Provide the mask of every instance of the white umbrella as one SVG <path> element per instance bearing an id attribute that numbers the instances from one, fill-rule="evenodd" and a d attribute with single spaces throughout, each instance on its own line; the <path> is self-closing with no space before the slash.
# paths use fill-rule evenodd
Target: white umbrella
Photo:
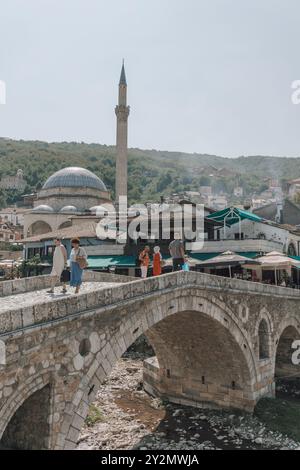
<path id="1" fill-rule="evenodd" d="M 226 267 L 228 268 L 230 277 L 232 277 L 232 267 L 241 266 L 245 267 L 245 264 L 258 264 L 256 260 L 252 260 L 246 257 L 231 251 L 226 251 L 214 257 L 197 263 L 202 267 L 212 267 L 216 268 L 221 267 L 225 268 Z"/>
<path id="2" fill-rule="evenodd" d="M 300 262 L 293 259 L 283 254 L 276 251 L 272 251 L 263 256 L 255 259 L 260 264 L 259 268 L 263 270 L 274 270 L 275 274 L 275 282 L 277 285 L 277 271 L 282 269 L 291 270 L 292 267 L 300 268 Z M 244 265 L 245 268 L 250 269 L 256 269 L 256 267 L 251 265 Z"/>

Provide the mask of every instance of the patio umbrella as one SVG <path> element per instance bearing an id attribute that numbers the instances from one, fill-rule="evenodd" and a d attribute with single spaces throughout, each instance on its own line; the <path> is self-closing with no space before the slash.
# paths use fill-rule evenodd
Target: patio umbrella
<path id="1" fill-rule="evenodd" d="M 272 251 L 263 256 L 255 259 L 259 264 L 259 268 L 263 270 L 274 270 L 275 276 L 275 282 L 277 285 L 277 271 L 284 269 L 290 271 L 292 267 L 300 268 L 300 262 L 293 259 L 283 254 L 276 251 Z M 257 269 L 250 265 L 244 266 L 248 269 Z"/>
<path id="2" fill-rule="evenodd" d="M 257 265 L 259 264 L 256 260 L 250 259 L 246 257 L 231 251 L 225 251 L 219 255 L 207 260 L 199 262 L 197 263 L 202 267 L 210 267 L 214 268 L 221 267 L 228 267 L 230 276 L 230 278 L 232 273 L 231 270 L 232 267 L 239 266 L 247 264 L 253 265 Z"/>

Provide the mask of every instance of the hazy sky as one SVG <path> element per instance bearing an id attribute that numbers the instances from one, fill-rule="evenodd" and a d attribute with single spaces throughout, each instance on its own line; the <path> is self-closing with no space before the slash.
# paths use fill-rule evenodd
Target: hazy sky
<path id="1" fill-rule="evenodd" d="M 0 135 L 4 137 L 53 141 L 79 141 L 115 144 L 115 107 L 122 58 L 125 57 L 128 88 L 128 100 L 131 107 L 129 126 L 129 146 L 151 149 L 172 150 L 234 156 L 254 154 L 300 156 L 300 106 L 291 103 L 291 83 L 300 78 L 300 0 L 0 0 L 0 79 L 7 83 L 7 105 L 0 105 Z"/>

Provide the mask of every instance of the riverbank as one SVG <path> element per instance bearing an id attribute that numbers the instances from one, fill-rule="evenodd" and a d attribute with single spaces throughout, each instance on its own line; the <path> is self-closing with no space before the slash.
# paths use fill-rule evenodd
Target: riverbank
<path id="1" fill-rule="evenodd" d="M 220 449 L 293 449 L 300 448 L 300 439 L 291 438 L 282 432 L 278 418 L 278 427 L 276 423 L 276 400 L 271 400 L 271 409 L 269 404 L 260 406 L 258 416 L 252 416 L 248 414 L 228 411 L 203 410 L 166 403 L 145 393 L 142 386 L 142 372 L 143 354 L 132 352 L 119 361 L 109 377 L 99 391 L 95 402 L 92 406 L 87 420 L 78 442 L 77 449 L 102 450 L 154 449 L 183 450 Z M 292 402 L 298 404 L 300 414 L 300 401 L 293 397 Z M 280 409 L 282 412 L 282 398 L 280 398 Z"/>

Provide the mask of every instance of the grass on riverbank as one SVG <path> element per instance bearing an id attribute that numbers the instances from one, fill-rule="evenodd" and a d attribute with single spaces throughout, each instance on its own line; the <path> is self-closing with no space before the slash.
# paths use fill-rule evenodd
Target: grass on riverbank
<path id="1" fill-rule="evenodd" d="M 93 404 L 90 407 L 89 412 L 86 418 L 85 423 L 88 427 L 90 427 L 101 421 L 101 422 L 105 421 L 104 417 L 100 410 Z"/>
<path id="2" fill-rule="evenodd" d="M 300 402 L 290 399 L 284 399 L 278 398 L 274 399 L 270 398 L 262 398 L 256 406 L 254 414 L 259 420 L 267 425 L 269 429 L 285 434 L 297 441 L 300 442 Z"/>

